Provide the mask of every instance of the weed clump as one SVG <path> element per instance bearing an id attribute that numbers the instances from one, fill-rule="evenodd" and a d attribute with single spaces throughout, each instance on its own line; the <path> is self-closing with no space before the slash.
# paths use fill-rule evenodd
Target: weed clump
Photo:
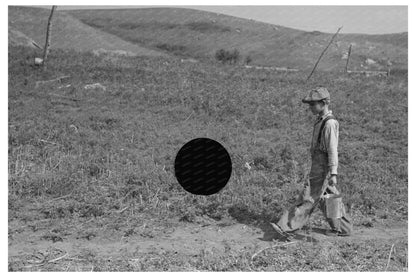
<path id="1" fill-rule="evenodd" d="M 239 61 L 241 57 L 240 53 L 237 49 L 229 50 L 220 49 L 216 51 L 215 56 L 216 59 L 224 64 L 226 63 L 231 64 L 235 64 Z"/>

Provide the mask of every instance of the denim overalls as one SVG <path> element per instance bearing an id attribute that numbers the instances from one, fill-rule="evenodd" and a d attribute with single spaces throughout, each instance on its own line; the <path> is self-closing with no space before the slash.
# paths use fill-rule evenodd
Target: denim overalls
<path id="1" fill-rule="evenodd" d="M 315 207 L 314 203 L 320 200 L 320 198 L 324 189 L 329 193 L 339 194 L 339 191 L 334 187 L 328 187 L 327 184 L 329 176 L 328 161 L 328 153 L 323 150 L 320 143 L 320 139 L 314 144 L 314 133 L 310 150 L 311 158 L 312 162 L 308 180 L 303 190 L 299 195 L 297 203 L 289 210 L 284 211 L 277 225 L 284 231 L 294 231 L 303 227 L 308 220 Z M 345 234 L 350 234 L 352 231 L 352 226 L 351 221 L 347 215 L 344 206 L 341 202 L 336 211 L 327 211 L 326 208 L 325 201 L 320 201 L 319 206 L 331 228 L 331 229 L 339 231 Z M 321 121 L 316 123 L 314 130 L 321 130 L 321 124 L 325 124 L 326 122 L 322 123 L 322 118 Z M 327 214 L 336 214 L 336 217 L 328 217 Z"/>

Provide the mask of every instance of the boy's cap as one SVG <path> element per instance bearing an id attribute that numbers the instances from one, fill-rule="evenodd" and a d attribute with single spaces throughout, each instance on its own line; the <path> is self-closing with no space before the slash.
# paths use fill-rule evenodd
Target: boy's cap
<path id="1" fill-rule="evenodd" d="M 330 99 L 330 95 L 328 91 L 325 87 L 320 87 L 313 89 L 310 91 L 308 96 L 307 96 L 303 99 L 302 100 L 303 103 L 308 103 L 325 99 Z"/>

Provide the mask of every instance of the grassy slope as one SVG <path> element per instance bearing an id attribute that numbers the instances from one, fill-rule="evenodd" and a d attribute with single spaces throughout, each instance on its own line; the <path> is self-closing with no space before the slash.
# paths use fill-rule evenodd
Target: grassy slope
<path id="1" fill-rule="evenodd" d="M 59 51 L 52 52 L 48 69 L 44 72 L 31 66 L 33 50 L 10 47 L 9 58 L 9 223 L 9 235 L 26 230 L 44 230 L 46 238 L 53 239 L 52 235 L 67 239 L 69 233 L 74 236 L 96 230 L 112 234 L 118 239 L 128 233 L 158 237 L 152 226 L 156 223 L 166 230 L 165 222 L 175 221 L 196 222 L 203 216 L 216 220 L 228 219 L 253 226 L 275 219 L 283 207 L 295 199 L 297 190 L 301 188 L 302 176 L 308 169 L 308 143 L 313 119 L 299 101 L 306 87 L 326 83 L 333 94 L 333 109 L 340 121 L 340 185 L 355 226 L 370 226 L 387 222 L 407 222 L 407 110 L 401 105 L 407 102 L 407 76 L 393 76 L 388 79 L 358 77 L 349 79 L 342 75 L 317 74 L 307 86 L 302 82 L 304 75 L 287 75 L 202 64 L 185 64 L 170 58 L 122 58 L 113 64 L 103 57 Z M 199 270 L 348 270 L 345 263 L 361 270 L 383 270 L 391 243 L 373 241 L 369 243 L 341 243 L 340 247 L 298 246 L 281 256 L 281 250 L 250 263 L 252 251 L 228 253 L 224 256 L 204 253 L 195 257 L 182 256 L 179 260 L 174 252 L 157 252 L 141 256 L 141 267 L 130 267 L 124 259 L 109 263 L 105 257 L 87 252 L 82 258 L 94 263 L 96 270 L 141 270 L 193 268 Z M 210 137 L 219 141 L 228 149 L 233 161 L 233 174 L 227 187 L 219 194 L 207 197 L 189 195 L 177 184 L 173 171 L 173 161 L 176 153 L 185 142 L 200 136 Z M 35 81 L 70 74 L 70 88 L 58 88 L 58 84 L 34 88 Z M 391 262 L 391 269 L 405 270 L 407 246 L 400 244 L 400 260 Z M 106 92 L 84 90 L 83 85 L 99 81 L 108 88 Z M 9 263 L 9 270 L 24 270 L 25 261 L 16 256 Z M 244 162 L 251 162 L 252 169 L 247 171 Z M 128 212 L 120 216 L 119 211 L 128 206 Z M 52 270 L 66 270 L 57 263 Z M 92 222 L 86 230 L 80 222 Z M 292 255 L 299 255 L 294 264 Z M 150 227 L 142 229 L 143 221 Z"/>
<path id="2" fill-rule="evenodd" d="M 8 41 L 9 45 L 16 46 L 23 45 L 21 46 L 26 46 L 30 47 L 35 48 L 35 45 L 32 43 L 37 43 L 30 38 L 24 34 L 12 28 L 9 28 L 8 33 Z"/>
<path id="3" fill-rule="evenodd" d="M 165 55 L 161 52 L 145 48 L 133 43 L 125 41 L 116 36 L 96 29 L 84 24 L 78 20 L 59 11 L 54 14 L 53 23 L 51 45 L 51 49 L 57 48 L 72 49 L 80 51 L 89 51 L 98 49 L 113 50 L 121 50 L 134 53 L 141 55 L 150 55 L 154 56 Z M 46 9 L 25 7 L 9 6 L 9 28 L 15 32 L 9 32 L 9 41 L 13 43 L 17 42 L 15 33 L 19 32 L 32 39 L 39 45 L 43 47 L 46 35 L 45 31 L 50 11 Z"/>
<path id="4" fill-rule="evenodd" d="M 194 222 L 202 216 L 217 220 L 227 218 L 233 221 L 256 226 L 261 223 L 275 220 L 282 208 L 295 199 L 296 193 L 302 186 L 302 177 L 308 170 L 308 145 L 313 118 L 299 100 L 307 88 L 319 84 L 327 84 L 334 99 L 332 108 L 341 123 L 339 186 L 345 196 L 345 202 L 357 226 L 369 226 L 387 221 L 407 222 L 407 111 L 404 106 L 407 102 L 407 76 L 393 76 L 389 79 L 360 77 L 352 78 L 335 74 L 317 74 L 308 85 L 303 84 L 304 74 L 287 75 L 204 64 L 186 64 L 172 58 L 122 58 L 114 64 L 104 58 L 85 53 L 55 51 L 51 53 L 49 66 L 45 72 L 31 66 L 33 50 L 11 47 L 9 54 L 9 221 L 22 222 L 22 228 L 29 228 L 26 223 L 48 220 L 60 220 L 60 226 L 76 226 L 80 221 L 95 218 L 101 223 L 95 227 L 117 233 L 128 231 L 127 227 L 140 234 L 143 216 L 163 223 L 165 219 Z M 215 138 L 228 149 L 233 161 L 233 174 L 226 188 L 219 194 L 207 197 L 189 195 L 177 184 L 173 171 L 173 163 L 176 152 L 186 141 L 201 136 Z M 34 88 L 35 81 L 69 74 L 71 87 L 59 89 L 57 84 Z M 239 259 L 247 260 L 247 253 L 235 257 L 239 262 L 232 267 L 233 260 L 220 261 L 217 257 L 207 264 L 194 266 L 199 269 L 208 269 L 217 261 L 220 268 L 246 268 Z M 272 259 L 265 259 L 252 267 L 258 270 L 269 266 L 274 270 L 283 270 L 288 266 Z M 85 90 L 83 85 L 99 81 L 108 88 L 105 92 Z M 316 254 L 303 248 L 302 259 L 309 259 Z M 364 268 L 368 270 L 384 270 L 369 262 Z M 128 213 L 121 217 L 117 211 L 129 206 Z M 381 252 L 387 255 L 389 245 L 383 244 Z M 251 162 L 252 170 L 244 169 L 245 162 Z M 357 256 L 351 255 L 349 262 L 356 263 Z M 300 264 L 291 270 L 306 270 Z M 354 251 L 351 245 L 344 245 L 347 251 Z M 329 263 L 320 265 L 325 269 L 331 268 Z M 341 257 L 338 270 L 344 266 Z M 368 251 L 376 249 L 366 245 Z"/>
<path id="5" fill-rule="evenodd" d="M 254 64 L 301 68 L 311 67 L 323 49 L 329 41 L 331 34 L 316 32 L 307 32 L 245 19 L 197 10 L 177 8 L 148 8 L 150 9 L 108 10 L 90 10 L 66 11 L 70 14 L 91 26 L 116 35 L 126 40 L 154 49 L 167 49 L 176 54 L 201 58 L 212 57 L 217 49 L 238 48 L 244 56 L 251 55 Z M 352 59 L 350 63 L 352 69 L 359 69 L 366 59 L 370 58 L 378 62 L 378 66 L 369 67 L 369 69 L 383 69 L 389 58 L 397 68 L 407 68 L 407 33 L 402 34 L 382 35 L 366 35 L 344 34 L 339 35 L 336 44 L 329 49 L 327 54 L 320 64 L 320 69 L 327 69 L 342 68 L 346 61 L 341 59 L 342 53 L 346 51 L 351 42 L 354 46 Z"/>

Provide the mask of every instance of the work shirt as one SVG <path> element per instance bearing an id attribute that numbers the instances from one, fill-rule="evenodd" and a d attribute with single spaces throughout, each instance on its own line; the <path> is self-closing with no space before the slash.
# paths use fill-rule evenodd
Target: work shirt
<path id="1" fill-rule="evenodd" d="M 322 131 L 321 140 L 320 145 L 317 145 L 317 141 L 319 133 L 323 119 L 330 115 L 332 115 L 332 111 L 328 111 L 327 113 L 321 116 L 318 116 L 315 122 L 313 132 L 311 144 L 311 154 L 314 155 L 314 149 L 317 148 L 324 152 L 328 154 L 328 169 L 331 174 L 337 174 L 338 164 L 338 143 L 339 129 L 339 125 L 338 121 L 334 119 L 330 119 L 326 122 L 325 126 Z"/>

